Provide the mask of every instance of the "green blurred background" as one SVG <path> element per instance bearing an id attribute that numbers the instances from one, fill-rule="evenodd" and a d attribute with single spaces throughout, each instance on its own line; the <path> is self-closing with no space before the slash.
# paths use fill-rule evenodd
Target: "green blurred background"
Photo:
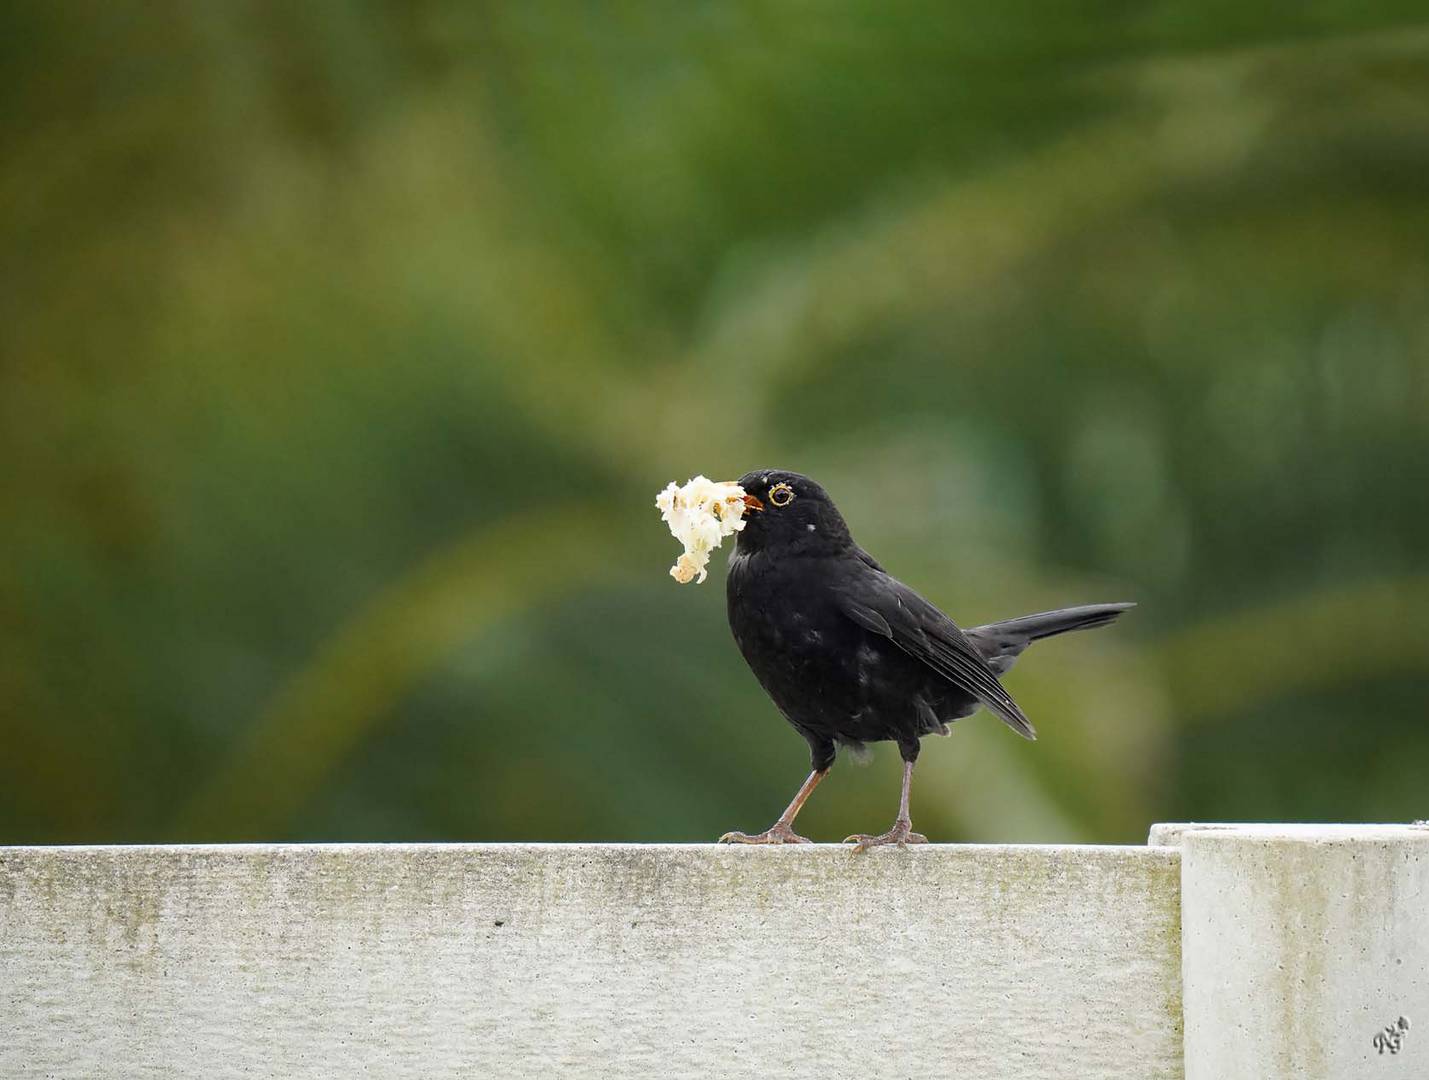
<path id="1" fill-rule="evenodd" d="M 0 19 L 0 842 L 280 839 L 700 840 L 769 823 L 806 773 L 807 749 L 757 689 L 725 629 L 722 552 L 705 586 L 678 588 L 665 573 L 677 552 L 652 503 L 668 480 L 783 465 L 822 479 L 881 562 L 968 624 L 1074 603 L 1132 598 L 1142 605 L 1114 628 L 1037 645 L 1007 680 L 1043 735 L 1025 744 L 984 713 L 928 746 L 914 791 L 914 822 L 936 840 L 1139 841 L 1161 819 L 1406 819 L 1429 816 L 1429 22 L 1420 3 L 738 3 L 190 2 L 4 4 Z M 897 804 L 897 755 L 884 746 L 869 769 L 841 763 L 800 821 L 816 839 L 883 829 Z"/>

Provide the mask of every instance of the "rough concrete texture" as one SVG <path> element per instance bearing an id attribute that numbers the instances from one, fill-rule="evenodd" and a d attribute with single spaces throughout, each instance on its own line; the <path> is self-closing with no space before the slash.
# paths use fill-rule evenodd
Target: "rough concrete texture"
<path id="1" fill-rule="evenodd" d="M 1152 1080 L 1182 1076 L 1179 854 L 1150 848 L 932 846 L 855 855 L 836 847 L 764 849 L 705 846 L 377 845 L 0 849 L 0 1077 L 396 1077 L 687 1076 L 1049 1078 Z M 1422 889 L 1423 880 L 1376 861 L 1373 882 Z"/>
<path id="2" fill-rule="evenodd" d="M 1413 826 L 1241 826 L 1183 826 L 1152 838 L 1176 842 L 1182 850 L 1183 929 L 1187 1080 L 1363 1080 L 1374 1077 L 1429 1078 L 1429 829 Z"/>
<path id="3" fill-rule="evenodd" d="M 1180 848 L 1182 836 L 1189 831 L 1227 831 L 1248 827 L 1239 823 L 1156 823 L 1151 826 L 1147 842 L 1149 846 L 1166 846 Z"/>

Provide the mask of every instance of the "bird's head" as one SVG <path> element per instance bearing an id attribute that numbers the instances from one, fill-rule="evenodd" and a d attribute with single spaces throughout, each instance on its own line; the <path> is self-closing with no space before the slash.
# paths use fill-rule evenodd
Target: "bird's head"
<path id="1" fill-rule="evenodd" d="M 747 473 L 737 481 L 745 492 L 745 528 L 737 534 L 737 551 L 745 553 L 765 550 L 815 553 L 842 550 L 852 543 L 847 525 L 825 490 L 816 482 L 798 473 L 775 469 L 761 469 Z"/>

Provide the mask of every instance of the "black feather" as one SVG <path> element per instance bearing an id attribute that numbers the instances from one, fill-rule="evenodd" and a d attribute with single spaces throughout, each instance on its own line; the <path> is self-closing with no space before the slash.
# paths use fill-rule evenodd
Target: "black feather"
<path id="1" fill-rule="evenodd" d="M 1000 683 L 988 662 L 950 618 L 905 585 L 880 570 L 867 573 L 853 576 L 836 586 L 841 610 L 862 626 L 891 640 L 896 646 L 949 681 L 951 685 L 972 695 L 1027 739 L 1035 739 L 1035 729 Z"/>
<path id="2" fill-rule="evenodd" d="M 968 639 L 999 676 L 1005 673 L 1031 642 L 1067 632 L 1098 627 L 1111 623 L 1136 604 L 1124 602 L 1081 606 L 1039 613 L 972 628 L 965 632 Z"/>

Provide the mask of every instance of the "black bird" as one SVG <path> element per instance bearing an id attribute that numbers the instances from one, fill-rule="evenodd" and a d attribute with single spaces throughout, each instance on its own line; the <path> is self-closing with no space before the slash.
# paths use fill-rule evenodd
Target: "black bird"
<path id="1" fill-rule="evenodd" d="M 821 485 L 798 473 L 771 469 L 749 472 L 739 480 L 748 510 L 731 559 L 727 582 L 728 617 L 735 641 L 756 677 L 783 716 L 810 744 L 812 771 L 780 818 L 763 834 L 726 833 L 720 842 L 754 844 L 807 843 L 792 828 L 796 814 L 833 764 L 838 744 L 858 753 L 870 742 L 896 741 L 904 763 L 899 813 L 885 834 L 850 836 L 858 850 L 885 844 L 926 843 L 926 837 L 911 831 L 908 792 L 923 735 L 948 735 L 948 724 L 985 706 L 1024 738 L 1035 739 L 1034 727 L 998 680 L 1031 642 L 1051 635 L 1109 624 L 1133 603 L 1097 604 L 1047 612 L 963 630 L 935 606 L 889 574 L 854 541 L 841 514 Z"/>

